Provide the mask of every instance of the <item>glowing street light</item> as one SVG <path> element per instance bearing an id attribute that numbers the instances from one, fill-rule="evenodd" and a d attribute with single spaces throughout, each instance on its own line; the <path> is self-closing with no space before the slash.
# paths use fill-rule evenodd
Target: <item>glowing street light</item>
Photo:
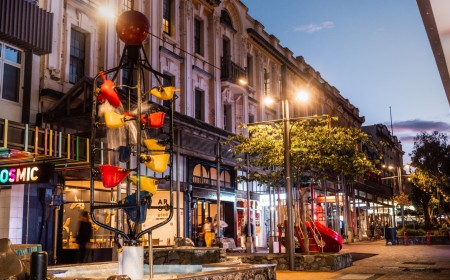
<path id="1" fill-rule="evenodd" d="M 394 183 L 393 194 L 395 195 L 403 193 L 403 177 L 405 177 L 409 179 L 410 174 L 403 175 L 402 173 L 402 167 L 404 168 L 403 169 L 408 168 L 410 168 L 410 165 L 408 164 L 401 166 L 403 167 L 399 166 L 385 165 L 383 163 L 382 168 L 383 168 L 394 171 L 396 175 L 392 176 L 382 177 L 381 180 L 393 179 L 398 181 Z M 401 214 L 402 226 L 404 229 L 404 221 L 405 223 L 404 216 L 404 205 L 402 205 L 401 208 Z M 396 210 L 394 205 L 393 214 L 395 227 L 396 225 L 395 216 L 396 214 L 395 212 Z"/>
<path id="2" fill-rule="evenodd" d="M 282 98 L 279 100 L 282 104 L 282 120 L 284 125 L 283 130 L 284 163 L 285 174 L 286 194 L 287 220 L 287 242 L 286 247 L 289 257 L 289 270 L 295 270 L 295 251 L 294 228 L 293 199 L 292 180 L 291 176 L 290 153 L 290 132 L 291 128 L 290 119 L 289 100 L 287 96 L 286 87 L 283 87 L 283 91 Z M 303 90 L 296 93 L 295 100 L 302 102 L 306 102 L 309 98 L 309 93 Z M 265 104 L 270 105 L 276 101 L 268 94 L 263 101 Z M 283 81 L 284 86 L 287 81 Z"/>
<path id="3" fill-rule="evenodd" d="M 109 20 L 114 19 L 116 16 L 115 9 L 114 11 L 111 7 L 104 5 L 100 6 L 99 5 L 98 10 L 99 14 L 104 18 L 108 19 Z"/>

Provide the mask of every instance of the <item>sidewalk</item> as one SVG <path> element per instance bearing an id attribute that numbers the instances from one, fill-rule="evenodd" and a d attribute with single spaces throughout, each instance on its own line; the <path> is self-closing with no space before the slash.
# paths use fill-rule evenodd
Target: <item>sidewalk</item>
<path id="1" fill-rule="evenodd" d="M 380 279 L 393 279 L 408 280 L 421 279 L 446 280 L 450 279 L 450 246 L 446 245 L 413 245 L 405 246 L 401 245 L 389 246 L 385 245 L 385 240 L 379 240 L 375 241 L 362 241 L 349 244 L 345 244 L 341 252 L 345 253 L 350 252 L 353 257 L 353 266 L 334 272 L 305 272 L 277 271 L 277 279 L 281 280 L 298 279 L 344 279 L 349 280 Z"/>

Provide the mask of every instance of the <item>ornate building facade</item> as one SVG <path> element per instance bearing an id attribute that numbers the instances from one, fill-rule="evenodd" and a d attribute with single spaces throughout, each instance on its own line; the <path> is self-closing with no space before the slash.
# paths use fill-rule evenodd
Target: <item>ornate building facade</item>
<path id="1" fill-rule="evenodd" d="M 226 148 L 219 144 L 230 135 L 242 133 L 241 125 L 281 118 L 281 104 L 265 105 L 262 100 L 267 94 L 279 99 L 291 99 L 297 90 L 304 89 L 310 93 L 310 102 L 306 104 L 291 103 L 290 117 L 298 117 L 325 114 L 339 118 L 338 125 L 360 128 L 364 121 L 358 109 L 335 88 L 323 79 L 320 74 L 300 56 L 296 56 L 273 35 L 267 33 L 261 23 L 248 14 L 248 8 L 238 0 L 126 0 L 116 1 L 70 0 L 66 1 L 44 0 L 30 2 L 23 0 L 2 2 L 2 9 L 16 2 L 25 3 L 51 15 L 52 21 L 39 36 L 44 36 L 51 43 L 42 51 L 11 39 L 8 34 L 0 33 L 0 45 L 22 58 L 21 62 L 5 62 L 2 67 L 8 64 L 19 68 L 19 102 L 12 101 L 18 109 L 1 110 L 0 117 L 21 125 L 30 124 L 46 137 L 48 131 L 86 138 L 90 133 L 92 101 L 95 86 L 92 78 L 103 69 L 108 69 L 119 63 L 124 45 L 115 32 L 115 21 L 122 12 L 133 9 L 146 15 L 150 22 L 148 38 L 142 43 L 152 68 L 166 75 L 167 83 L 181 89 L 175 101 L 176 116 L 175 121 L 175 185 L 179 191 L 177 209 L 173 222 L 154 235 L 156 245 L 171 245 L 175 236 L 187 236 L 198 242 L 198 229 L 205 217 L 217 214 L 218 205 L 217 188 L 220 184 L 220 216 L 229 226 L 225 229 L 224 236 L 240 241 L 241 224 L 246 211 L 250 211 L 257 222 L 258 246 L 266 246 L 269 233 L 266 224 L 269 214 L 262 204 L 260 194 L 268 191 L 257 184 L 250 184 L 250 202 L 247 196 L 247 186 L 237 182 L 236 177 L 244 171 L 235 170 L 236 163 Z M 89 177 L 88 165 L 83 168 L 75 170 L 61 168 L 56 172 L 63 175 L 68 194 L 85 191 L 84 183 Z M 57 227 L 57 238 L 52 239 L 57 251 L 70 246 L 70 231 L 65 232 L 62 226 L 68 219 L 61 210 L 52 218 L 61 222 L 47 225 Z M 67 194 L 63 207 L 84 203 L 81 192 L 77 197 Z M 143 76 L 147 88 L 157 86 L 159 82 L 149 75 Z M 117 83 L 125 83 L 132 78 L 124 70 L 117 78 Z M 22 223 L 42 214 L 42 207 L 35 214 L 27 212 Z M 23 237 L 31 234 L 28 228 L 21 227 L 22 242 L 31 242 Z M 338 194 L 337 182 L 330 182 L 329 193 Z M 22 196 L 34 188 L 33 184 L 24 184 L 21 192 Z M 0 101 L 2 108 L 11 102 L 4 93 Z M 15 137 L 16 146 L 25 149 L 22 137 Z M 105 17 L 100 12 L 103 7 L 109 7 L 111 17 Z M 163 102 L 149 95 L 148 101 L 164 106 Z M 161 200 L 165 199 L 165 184 L 160 184 Z M 12 163 L 5 158 L 0 164 L 7 166 Z M 101 242 L 111 245 L 107 236 Z M 35 237 L 33 243 L 43 243 Z M 44 153 L 44 147 L 37 152 Z"/>

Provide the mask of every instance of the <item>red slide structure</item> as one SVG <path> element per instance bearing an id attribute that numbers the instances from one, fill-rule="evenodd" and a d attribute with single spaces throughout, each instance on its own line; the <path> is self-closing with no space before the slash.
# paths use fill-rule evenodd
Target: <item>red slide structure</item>
<path id="1" fill-rule="evenodd" d="M 323 252 L 339 252 L 342 248 L 343 241 L 341 236 L 336 232 L 317 221 L 315 221 L 312 227 L 310 222 L 306 222 L 307 229 L 309 238 L 309 252 L 321 252 L 321 244 L 323 247 Z M 303 251 L 305 251 L 303 247 L 303 235 L 301 230 L 299 226 L 296 226 L 294 229 L 296 237 L 300 241 L 300 245 Z"/>
<path id="2" fill-rule="evenodd" d="M 343 241 L 341 235 L 317 221 L 315 221 L 314 224 L 320 233 L 322 237 L 322 239 L 325 243 L 325 245 L 323 249 L 324 252 L 338 252 L 342 249 Z"/>

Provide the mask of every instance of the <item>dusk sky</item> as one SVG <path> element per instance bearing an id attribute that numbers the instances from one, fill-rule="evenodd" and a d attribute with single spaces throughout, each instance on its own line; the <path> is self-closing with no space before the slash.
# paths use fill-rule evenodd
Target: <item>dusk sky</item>
<path id="1" fill-rule="evenodd" d="M 413 137 L 422 131 L 440 131 L 450 137 L 450 106 L 446 97 L 424 26 L 415 0 L 241 0 L 249 9 L 249 14 L 265 26 L 265 30 L 279 39 L 281 45 L 291 50 L 295 56 L 302 56 L 331 85 L 337 88 L 343 97 L 347 99 L 360 110 L 360 116 L 364 116 L 366 120 L 363 125 L 382 123 L 391 129 L 390 107 L 392 112 L 393 132 L 402 143 L 405 152 L 404 163 L 410 162 L 409 154 L 413 146 Z"/>

